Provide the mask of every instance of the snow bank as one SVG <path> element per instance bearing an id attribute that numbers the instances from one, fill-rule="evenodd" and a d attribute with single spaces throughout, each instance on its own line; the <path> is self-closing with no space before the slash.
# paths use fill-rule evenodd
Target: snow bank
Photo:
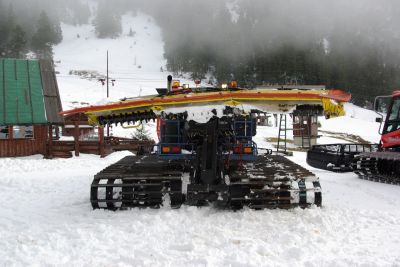
<path id="1" fill-rule="evenodd" d="M 357 135 L 368 141 L 372 143 L 379 143 L 380 139 L 379 128 L 379 123 L 375 123 L 375 118 L 379 116 L 373 111 L 368 110 L 361 108 L 349 103 L 345 103 L 346 116 L 328 119 L 328 120 L 322 117 L 320 118 L 321 126 L 320 130 L 333 132 L 340 133 L 345 133 Z"/>

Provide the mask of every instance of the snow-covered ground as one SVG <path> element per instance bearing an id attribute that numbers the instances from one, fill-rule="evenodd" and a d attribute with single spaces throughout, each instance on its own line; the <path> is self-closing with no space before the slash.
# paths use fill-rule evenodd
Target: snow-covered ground
<path id="1" fill-rule="evenodd" d="M 210 207 L 203 208 L 185 207 L 175 211 L 165 207 L 158 210 L 136 209 L 114 212 L 98 210 L 93 211 L 89 202 L 89 189 L 93 174 L 130 153 L 119 152 L 102 159 L 96 156 L 84 155 L 78 158 L 46 160 L 39 156 L 14 159 L 8 158 L 0 159 L 0 186 L 2 197 L 0 204 L 0 266 L 347 266 L 400 266 L 400 187 L 361 180 L 351 173 L 339 174 L 311 168 L 305 163 L 305 152 L 295 152 L 291 159 L 314 172 L 320 178 L 323 191 L 323 208 L 257 211 L 246 209 L 236 212 L 217 210 Z M 65 110 L 85 102 L 92 104 L 105 100 L 105 89 L 97 80 L 87 80 L 69 74 L 70 70 L 91 70 L 104 74 L 107 48 L 110 53 L 110 73 L 117 81 L 110 91 L 112 99 L 153 93 L 155 87 L 165 87 L 166 72 L 160 72 L 160 67 L 165 65 L 161 32 L 150 17 L 139 13 L 138 17 L 124 16 L 124 34 L 128 33 L 130 26 L 136 33 L 135 37 L 126 36 L 113 40 L 95 40 L 92 26 L 73 27 L 63 24 L 64 42 L 55 48 L 59 85 Z M 322 129 L 328 132 L 355 134 L 371 142 L 379 142 L 378 124 L 373 122 L 376 115 L 348 103 L 346 117 L 327 120 L 321 119 Z M 260 126 L 256 140 L 260 147 L 273 147 L 265 138 L 277 136 L 277 128 Z M 322 136 L 320 143 L 343 142 L 337 138 Z"/>
<path id="2" fill-rule="evenodd" d="M 0 266 L 283 266 L 398 266 L 400 262 L 398 250 L 400 243 L 400 198 L 398 186 L 375 183 L 358 179 L 354 174 L 338 174 L 309 168 L 320 177 L 323 190 L 323 208 L 254 211 L 246 209 L 237 212 L 217 210 L 210 207 L 203 208 L 185 207 L 175 211 L 167 207 L 156 210 L 147 209 L 143 210 L 136 209 L 116 212 L 98 210 L 92 211 L 89 201 L 89 189 L 93 174 L 127 154 L 121 151 L 103 159 L 89 155 L 83 155 L 79 158 L 68 159 L 44 160 L 38 156 L 19 159 L 0 159 L 0 186 L 2 193 L 0 225 Z M 292 159 L 306 167 L 304 153 L 296 153 Z"/>

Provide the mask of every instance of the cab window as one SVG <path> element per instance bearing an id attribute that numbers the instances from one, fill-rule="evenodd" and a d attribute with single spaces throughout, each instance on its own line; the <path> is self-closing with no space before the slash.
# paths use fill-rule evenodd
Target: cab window
<path id="1" fill-rule="evenodd" d="M 390 112 L 388 117 L 387 120 L 386 126 L 384 130 L 384 133 L 389 133 L 394 131 L 400 129 L 400 98 L 397 98 L 393 100 L 393 104 L 392 104 Z"/>

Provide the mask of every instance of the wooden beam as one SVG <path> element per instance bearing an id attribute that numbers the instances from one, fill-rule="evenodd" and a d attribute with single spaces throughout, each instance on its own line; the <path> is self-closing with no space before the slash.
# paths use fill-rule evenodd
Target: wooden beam
<path id="1" fill-rule="evenodd" d="M 75 150 L 75 156 L 77 156 L 78 157 L 80 152 L 79 149 L 79 134 L 80 136 L 79 126 L 77 122 L 75 125 L 74 134 Z"/>
<path id="2" fill-rule="evenodd" d="M 90 125 L 88 121 L 69 121 L 67 120 L 64 125 L 66 126 L 69 125 L 75 125 L 77 123 L 79 125 L 83 125 L 90 126 Z"/>
<path id="3" fill-rule="evenodd" d="M 57 125 L 55 129 L 56 136 L 56 140 L 59 140 L 60 136 L 59 128 Z"/>
<path id="4" fill-rule="evenodd" d="M 104 133 L 104 127 L 100 127 L 98 128 L 99 142 L 99 153 L 102 158 L 105 157 L 105 150 Z"/>
<path id="5" fill-rule="evenodd" d="M 13 138 L 14 140 L 13 130 L 13 126 L 8 126 L 8 139 L 12 140 Z"/>
<path id="6" fill-rule="evenodd" d="M 50 124 L 48 127 L 48 141 L 47 156 L 48 158 L 52 158 L 53 156 L 53 126 Z"/>

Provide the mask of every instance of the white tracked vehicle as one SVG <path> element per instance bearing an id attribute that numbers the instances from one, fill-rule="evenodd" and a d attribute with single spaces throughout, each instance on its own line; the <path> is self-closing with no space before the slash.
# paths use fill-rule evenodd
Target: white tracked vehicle
<path id="1" fill-rule="evenodd" d="M 90 199 L 93 207 L 114 210 L 135 207 L 149 207 L 156 208 L 166 204 L 178 209 L 182 204 L 198 206 L 213 205 L 224 208 L 239 209 L 245 206 L 256 209 L 275 208 L 307 207 L 314 204 L 320 206 L 322 202 L 321 188 L 318 178 L 306 169 L 280 155 L 272 155 L 272 151 L 259 155 L 257 145 L 252 139 L 256 134 L 256 116 L 260 112 L 288 113 L 298 109 L 340 116 L 344 109 L 340 102 L 348 101 L 350 95 L 338 90 L 281 90 L 275 89 L 259 90 L 238 89 L 235 83 L 219 88 L 190 88 L 186 86 L 180 86 L 169 77 L 167 89 L 157 89 L 159 95 L 126 99 L 100 106 L 93 106 L 68 111 L 63 113 L 85 112 L 97 125 L 104 126 L 114 124 L 132 124 L 157 120 L 159 139 L 155 153 L 143 155 L 129 156 L 110 166 L 95 175 L 90 192 Z"/>

